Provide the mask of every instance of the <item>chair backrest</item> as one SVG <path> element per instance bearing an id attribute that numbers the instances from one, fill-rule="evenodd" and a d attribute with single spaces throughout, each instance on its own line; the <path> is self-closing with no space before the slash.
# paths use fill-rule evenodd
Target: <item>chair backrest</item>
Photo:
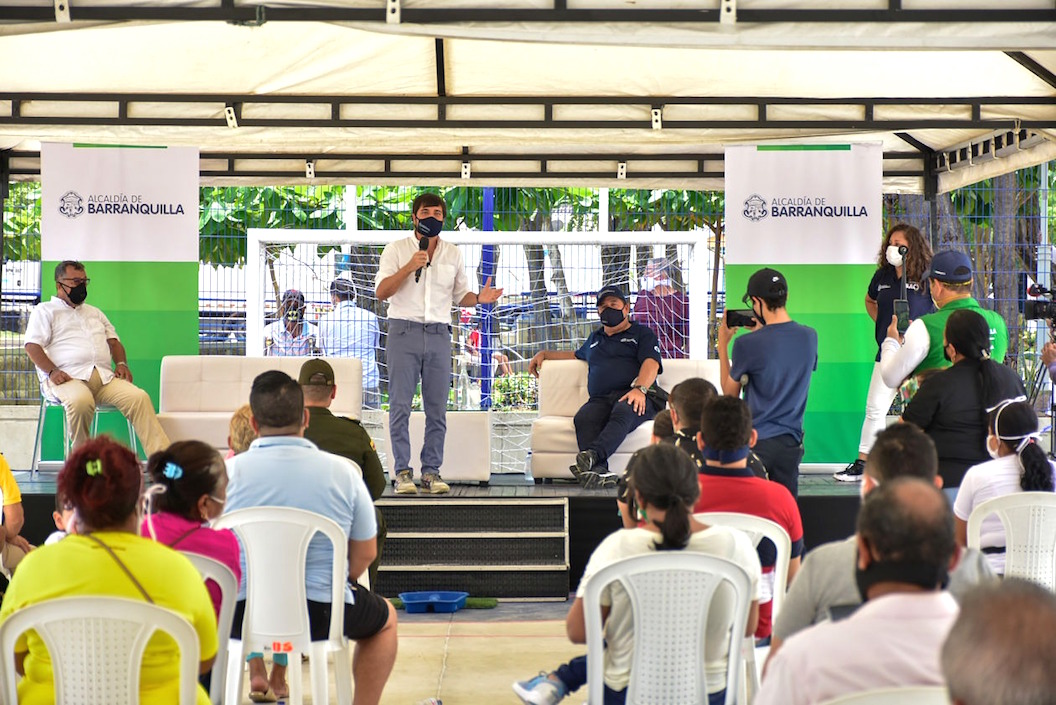
<path id="1" fill-rule="evenodd" d="M 701 512 L 694 515 L 697 520 L 704 524 L 724 526 L 737 529 L 747 534 L 756 548 L 764 537 L 768 539 L 776 546 L 776 561 L 774 569 L 774 587 L 771 608 L 771 620 L 775 621 L 780 610 L 787 590 L 789 566 L 791 558 L 791 540 L 785 529 L 773 521 L 749 514 L 730 512 Z"/>
<path id="2" fill-rule="evenodd" d="M 296 508 L 267 506 L 237 510 L 220 516 L 215 523 L 216 528 L 231 528 L 240 538 L 246 564 L 246 572 L 243 579 L 246 590 L 246 607 L 241 638 L 256 650 L 266 644 L 276 652 L 295 651 L 303 653 L 310 651 L 311 642 L 306 604 L 305 561 L 309 543 L 316 533 L 322 533 L 333 547 L 331 613 L 329 640 L 337 646 L 343 645 L 344 590 L 348 577 L 348 539 L 343 529 L 334 521 L 324 516 Z"/>
<path id="3" fill-rule="evenodd" d="M 902 705 L 906 704 L 919 705 L 948 705 L 949 699 L 946 688 L 942 686 L 910 686 L 870 690 L 843 696 L 827 701 L 821 705 Z"/>
<path id="4" fill-rule="evenodd" d="M 623 559 L 597 572 L 586 584 L 584 600 L 588 653 L 588 703 L 603 702 L 604 674 L 604 641 L 600 602 L 601 591 L 611 583 L 619 582 L 628 596 L 634 620 L 634 650 L 626 701 L 628 705 L 647 703 L 704 703 L 708 702 L 705 663 L 705 638 L 708 618 L 717 589 L 725 583 L 731 586 L 735 595 L 728 646 L 726 704 L 735 702 L 741 666 L 741 641 L 744 637 L 750 600 L 750 578 L 744 569 L 729 560 L 690 551 L 668 551 Z"/>
<path id="5" fill-rule="evenodd" d="M 203 577 L 204 580 L 210 580 L 218 585 L 221 595 L 221 600 L 217 623 L 218 635 L 218 648 L 212 671 L 212 677 L 210 683 L 210 699 L 216 705 L 222 702 L 226 674 L 227 650 L 238 592 L 238 583 L 232 571 L 227 566 L 212 558 L 191 552 L 183 552 Z"/>
<path id="6" fill-rule="evenodd" d="M 15 644 L 19 636 L 28 630 L 35 630 L 49 651 L 54 677 L 55 702 L 89 705 L 108 705 L 139 702 L 140 664 L 148 641 L 157 630 L 167 633 L 177 642 L 180 651 L 179 676 L 180 705 L 196 704 L 200 655 L 197 633 L 189 622 L 174 611 L 142 601 L 111 597 L 81 596 L 44 601 L 18 610 L 0 625 L 0 681 L 3 685 L 6 703 L 18 703 L 14 657 Z"/>
<path id="7" fill-rule="evenodd" d="M 1056 590 L 1056 492 L 1020 492 L 994 498 L 981 503 L 971 511 L 967 526 L 967 543 L 969 548 L 979 548 L 983 520 L 991 514 L 996 514 L 1004 527 L 1006 536 L 1005 565 L 1005 576 L 1023 578 L 1039 584 L 1051 591 Z"/>

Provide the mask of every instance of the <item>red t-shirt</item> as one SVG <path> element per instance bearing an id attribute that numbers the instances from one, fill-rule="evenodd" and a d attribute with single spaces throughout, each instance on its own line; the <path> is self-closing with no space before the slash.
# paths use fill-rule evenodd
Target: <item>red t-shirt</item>
<path id="1" fill-rule="evenodd" d="M 788 533 L 792 543 L 792 559 L 802 554 L 803 546 L 803 530 L 798 506 L 788 489 L 779 483 L 759 478 L 748 468 L 720 468 L 706 465 L 698 476 L 701 493 L 693 512 L 733 512 L 752 515 L 774 521 Z M 776 549 L 770 541 L 763 540 L 758 547 L 764 585 L 768 584 L 773 591 L 773 573 L 776 560 Z M 768 600 L 760 606 L 759 621 L 755 636 L 762 639 L 771 634 L 771 602 Z"/>

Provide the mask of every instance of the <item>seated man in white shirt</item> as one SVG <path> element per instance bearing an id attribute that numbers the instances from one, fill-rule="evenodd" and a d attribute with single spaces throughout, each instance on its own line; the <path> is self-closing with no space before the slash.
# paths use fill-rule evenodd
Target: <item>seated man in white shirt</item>
<path id="1" fill-rule="evenodd" d="M 33 309 L 25 335 L 25 350 L 38 370 L 42 393 L 61 402 L 65 410 L 68 431 L 74 448 L 88 439 L 96 403 L 110 404 L 120 410 L 131 422 L 139 439 L 148 455 L 168 447 L 169 440 L 157 420 L 150 397 L 146 392 L 132 384 L 133 376 L 127 362 L 126 352 L 109 320 L 101 310 L 85 303 L 89 281 L 83 263 L 63 260 L 55 269 L 56 295 Z"/>
<path id="2" fill-rule="evenodd" d="M 873 489 L 863 502 L 857 525 L 858 557 L 855 577 L 865 602 L 853 615 L 841 621 L 822 623 L 791 637 L 768 663 L 755 705 L 801 705 L 824 702 L 847 694 L 880 688 L 908 686 L 941 686 L 944 682 L 939 662 L 941 647 L 958 613 L 956 601 L 943 588 L 956 558 L 952 511 L 942 492 L 931 483 L 917 478 L 898 478 Z"/>

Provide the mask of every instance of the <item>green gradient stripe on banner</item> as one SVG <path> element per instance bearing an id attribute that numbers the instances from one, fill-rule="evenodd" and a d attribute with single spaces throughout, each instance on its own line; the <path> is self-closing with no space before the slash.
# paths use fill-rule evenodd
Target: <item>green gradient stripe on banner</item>
<path id="1" fill-rule="evenodd" d="M 818 332 L 818 369 L 813 375 L 804 419 L 805 451 L 804 463 L 841 463 L 856 457 L 865 408 L 865 402 L 876 351 L 873 323 L 865 311 L 864 301 L 868 284 L 875 270 L 875 264 L 788 265 L 775 266 L 787 278 L 789 289 L 788 312 L 795 321 L 813 328 Z M 726 264 L 726 299 L 728 307 L 739 307 L 749 276 L 764 265 Z"/>
<path id="2" fill-rule="evenodd" d="M 156 409 L 158 404 L 161 358 L 166 355 L 198 355 L 198 262 L 86 262 L 86 271 L 90 281 L 87 302 L 103 311 L 114 326 L 128 354 L 128 362 L 134 376 L 134 384 L 148 392 Z M 45 429 L 44 459 L 60 459 L 62 446 L 62 411 L 50 408 Z M 99 432 L 109 432 L 122 441 L 127 437 L 125 420 L 115 413 L 100 416 Z M 53 276 L 57 261 L 44 261 L 42 265 L 42 299 L 47 300 L 55 291 Z"/>

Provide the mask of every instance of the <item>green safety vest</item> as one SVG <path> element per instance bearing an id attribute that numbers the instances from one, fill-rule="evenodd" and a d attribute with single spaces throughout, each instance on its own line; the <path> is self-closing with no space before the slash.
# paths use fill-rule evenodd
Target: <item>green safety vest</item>
<path id="1" fill-rule="evenodd" d="M 991 359 L 999 363 L 1003 363 L 1008 347 L 1008 333 L 1004 319 L 995 311 L 980 307 L 977 301 L 972 296 L 947 302 L 942 308 L 923 316 L 919 320 L 924 323 L 929 335 L 930 345 L 927 355 L 912 373 L 915 375 L 925 370 L 937 368 L 941 369 L 949 367 L 951 363 L 945 359 L 943 351 L 943 335 L 948 317 L 956 310 L 967 309 L 975 311 L 984 317 L 989 325 L 991 349 Z"/>

